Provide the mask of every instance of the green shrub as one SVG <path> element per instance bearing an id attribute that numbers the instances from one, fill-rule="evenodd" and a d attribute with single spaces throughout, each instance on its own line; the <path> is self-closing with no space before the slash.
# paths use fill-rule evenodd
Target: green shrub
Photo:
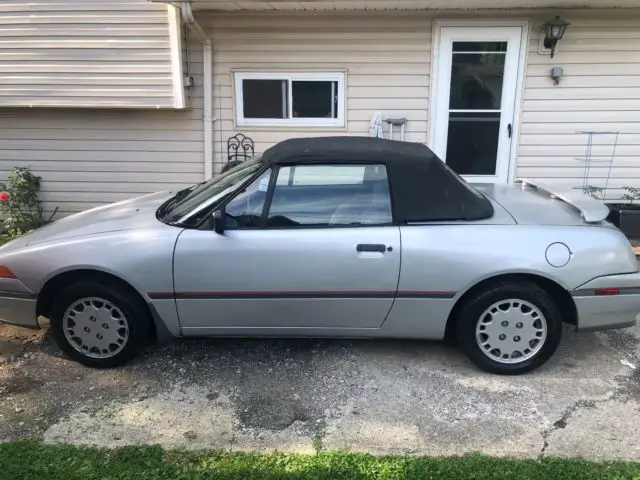
<path id="1" fill-rule="evenodd" d="M 630 204 L 634 204 L 638 201 L 640 200 L 640 188 L 632 187 L 628 186 L 624 186 L 623 189 L 624 189 L 626 193 L 622 195 L 622 199 L 627 201 Z"/>
<path id="2" fill-rule="evenodd" d="M 585 188 L 585 193 L 586 193 L 596 199 L 600 200 L 604 200 L 605 196 L 605 190 L 603 187 L 593 186 L 595 185 L 590 185 Z"/>
<path id="3" fill-rule="evenodd" d="M 39 198 L 41 183 L 41 177 L 34 175 L 28 167 L 16 167 L 9 175 L 8 185 L 0 182 L 0 210 L 3 214 L 4 220 L 4 228 L 6 235 L 10 238 L 15 238 L 50 222 L 56 211 L 47 219 L 44 218 L 43 206 Z"/>

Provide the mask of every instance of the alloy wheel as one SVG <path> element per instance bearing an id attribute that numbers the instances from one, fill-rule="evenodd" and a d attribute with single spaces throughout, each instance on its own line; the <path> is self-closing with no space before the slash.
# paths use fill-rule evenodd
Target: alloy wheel
<path id="1" fill-rule="evenodd" d="M 81 354 L 91 358 L 102 359 L 113 357 L 123 350 L 129 339 L 129 326 L 128 321 L 122 310 L 106 300 L 96 297 L 80 298 L 71 304 L 66 311 L 63 318 L 63 332 L 66 339 L 71 346 Z"/>
<path id="2" fill-rule="evenodd" d="M 547 335 L 547 322 L 541 310 L 530 302 L 518 299 L 506 299 L 494 303 L 481 314 L 476 326 L 476 340 L 481 351 L 488 357 L 497 362 L 505 364 L 514 364 L 528 360 L 538 354 L 544 345 Z"/>

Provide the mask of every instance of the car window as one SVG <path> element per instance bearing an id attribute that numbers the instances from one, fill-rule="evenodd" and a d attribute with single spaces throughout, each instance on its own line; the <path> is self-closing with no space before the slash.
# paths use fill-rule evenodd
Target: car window
<path id="1" fill-rule="evenodd" d="M 225 228 L 249 228 L 258 226 L 263 210 L 271 175 L 271 168 L 261 175 L 230 201 L 225 207 Z"/>
<path id="2" fill-rule="evenodd" d="M 334 184 L 338 185 L 359 184 L 363 184 L 364 173 L 367 166 L 363 165 L 350 166 L 348 165 L 327 165 L 321 166 L 309 165 L 307 166 L 288 166 L 280 168 L 277 180 L 277 185 L 329 185 Z"/>
<path id="3" fill-rule="evenodd" d="M 280 168 L 266 222 L 267 227 L 369 225 L 388 224 L 392 222 L 391 204 L 385 165 L 366 164 L 368 165 L 303 165 Z"/>
<path id="4" fill-rule="evenodd" d="M 261 157 L 257 156 L 253 161 L 244 162 L 212 180 L 203 183 L 177 193 L 171 201 L 169 207 L 163 216 L 162 220 L 169 223 L 174 222 L 179 222 L 190 226 L 197 225 L 207 213 L 209 206 L 229 195 L 240 185 L 256 173 L 262 166 Z"/>

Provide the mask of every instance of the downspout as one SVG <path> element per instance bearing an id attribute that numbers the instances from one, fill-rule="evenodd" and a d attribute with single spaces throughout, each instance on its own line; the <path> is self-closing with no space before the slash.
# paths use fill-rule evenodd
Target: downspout
<path id="1" fill-rule="evenodd" d="M 215 120 L 213 117 L 213 95 L 212 72 L 213 58 L 212 45 L 211 41 L 194 18 L 189 0 L 183 0 L 181 4 L 182 17 L 185 23 L 188 27 L 199 39 L 202 43 L 203 48 L 204 102 L 203 128 L 204 140 L 204 180 L 210 180 L 213 176 L 213 124 Z"/>
<path id="2" fill-rule="evenodd" d="M 213 105 L 212 66 L 213 62 L 212 45 L 210 41 L 203 42 L 203 58 L 204 66 L 203 70 L 204 78 L 204 114 L 203 118 L 204 138 L 204 155 L 205 159 L 204 172 L 205 181 L 213 178 L 213 125 L 214 121 L 213 114 Z"/>

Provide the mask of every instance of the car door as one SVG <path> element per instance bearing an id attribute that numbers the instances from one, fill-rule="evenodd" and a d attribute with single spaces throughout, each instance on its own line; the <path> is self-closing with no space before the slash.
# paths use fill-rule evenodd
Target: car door
<path id="1" fill-rule="evenodd" d="M 286 333 L 334 334 L 347 331 L 355 333 L 380 327 L 389 312 L 396 294 L 400 267 L 400 228 L 393 225 L 386 169 L 383 165 L 354 164 L 273 166 L 225 205 L 225 229 L 222 235 L 210 230 L 185 230 L 178 239 L 175 250 L 174 271 L 176 302 L 184 334 Z"/>

